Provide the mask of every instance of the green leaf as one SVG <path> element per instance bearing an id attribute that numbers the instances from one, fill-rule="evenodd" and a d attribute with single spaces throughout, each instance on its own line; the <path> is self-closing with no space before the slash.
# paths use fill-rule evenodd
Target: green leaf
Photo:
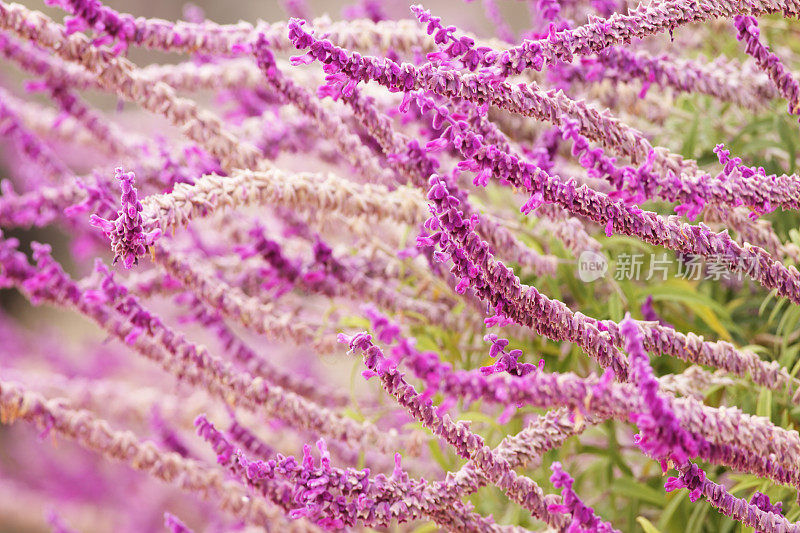
<path id="1" fill-rule="evenodd" d="M 758 487 L 762 483 L 762 479 L 752 476 L 747 475 L 745 476 L 741 476 L 741 480 L 728 491 L 732 494 L 736 494 L 741 492 L 745 492 L 751 489 Z"/>
<path id="2" fill-rule="evenodd" d="M 497 418 L 478 411 L 467 411 L 469 412 L 460 413 L 457 417 L 458 420 L 463 421 L 469 421 L 473 422 L 484 423 L 496 430 L 502 430 L 502 426 L 497 422 Z"/>
<path id="3" fill-rule="evenodd" d="M 668 301 L 680 303 L 692 311 L 707 325 L 724 340 L 731 340 L 731 336 L 723 321 L 730 322 L 731 318 L 728 310 L 718 302 L 693 288 L 686 280 L 669 280 L 664 283 L 647 289 L 653 296 L 654 301 Z"/>
<path id="4" fill-rule="evenodd" d="M 797 134 L 794 125 L 790 128 L 786 121 L 780 116 L 776 116 L 776 122 L 777 130 L 780 137 L 783 142 L 787 152 L 789 163 L 789 173 L 792 174 L 796 171 L 796 159 L 797 157 L 795 144 L 794 140 Z"/>
<path id="5" fill-rule="evenodd" d="M 658 524 L 659 528 L 665 529 L 670 522 L 673 516 L 680 507 L 688 495 L 688 491 L 677 491 L 670 494 L 673 495 L 672 496 L 664 510 L 659 517 Z"/>
<path id="6" fill-rule="evenodd" d="M 768 306 L 772 300 L 777 298 L 777 294 L 775 290 L 772 290 L 762 302 L 759 308 L 759 315 L 763 315 Z M 772 311 L 770 315 L 769 320 L 771 322 L 775 313 L 775 307 L 781 306 L 785 300 L 778 300 L 777 304 L 773 305 Z"/>
<path id="7" fill-rule="evenodd" d="M 749 121 L 747 125 L 735 136 L 729 141 L 726 144 L 731 147 L 739 142 L 745 135 L 750 134 L 757 135 L 760 129 L 765 128 L 772 123 L 772 116 L 768 115 L 768 116 Z"/>
<path id="8" fill-rule="evenodd" d="M 795 344 L 790 347 L 783 349 L 779 359 L 779 364 L 783 367 L 789 368 L 797 361 L 798 353 L 800 350 L 800 345 Z"/>
<path id="9" fill-rule="evenodd" d="M 693 532 L 701 533 L 706 525 L 706 516 L 711 508 L 711 506 L 704 502 L 696 505 L 687 524 L 686 531 L 688 533 L 695 533 Z"/>
<path id="10" fill-rule="evenodd" d="M 772 391 L 763 387 L 760 392 L 757 404 L 756 413 L 758 416 L 762 416 L 770 419 L 772 411 Z"/>
<path id="11" fill-rule="evenodd" d="M 450 461 L 446 458 L 439 443 L 432 438 L 428 443 L 432 458 L 444 469 L 448 470 Z"/>
<path id="12" fill-rule="evenodd" d="M 636 518 L 636 520 L 642 528 L 645 533 L 661 533 L 649 520 L 644 517 L 640 516 Z"/>
<path id="13" fill-rule="evenodd" d="M 647 502 L 661 508 L 665 502 L 664 492 L 627 478 L 620 478 L 613 481 L 611 485 L 611 491 L 616 494 L 621 496 L 625 496 L 632 499 L 639 499 Z"/>
<path id="14" fill-rule="evenodd" d="M 648 286 L 646 290 L 653 295 L 653 299 L 657 301 L 670 301 L 679 302 L 687 304 L 692 308 L 696 305 L 700 305 L 711 309 L 717 315 L 730 322 L 730 315 L 728 310 L 720 303 L 707 295 L 697 291 L 687 280 L 679 279 L 674 279 L 652 286 Z"/>
<path id="15" fill-rule="evenodd" d="M 690 157 L 694 157 L 696 149 L 700 120 L 703 115 L 703 113 L 696 112 L 687 136 L 684 140 L 681 147 L 680 153 Z"/>

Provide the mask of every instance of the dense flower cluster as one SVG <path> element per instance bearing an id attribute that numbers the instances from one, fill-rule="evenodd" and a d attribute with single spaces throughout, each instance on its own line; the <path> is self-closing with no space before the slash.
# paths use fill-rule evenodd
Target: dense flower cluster
<path id="1" fill-rule="evenodd" d="M 92 215 L 90 219 L 91 224 L 102 230 L 111 240 L 114 253 L 114 262 L 121 258 L 126 268 L 132 268 L 133 265 L 138 264 L 138 257 L 145 255 L 146 248 L 154 243 L 162 231 L 159 228 L 147 233 L 143 232 L 141 211 L 143 207 L 137 196 L 137 190 L 133 186 L 135 176 L 133 172 L 124 173 L 122 168 L 117 168 L 115 172 L 115 178 L 120 180 L 122 192 L 120 199 L 122 207 L 118 212 L 118 217 L 113 221 L 104 219 L 96 215 Z"/>
<path id="2" fill-rule="evenodd" d="M 620 2 L 616 0 L 541 0 L 425 5 L 359 0 L 334 17 L 309 1 L 282 1 L 286 21 L 220 24 L 207 20 L 201 8 L 189 4 L 176 22 L 115 11 L 98 0 L 47 0 L 48 7 L 64 11 L 63 23 L 29 7 L 0 0 L 0 165 L 0 530 L 69 531 L 420 531 L 429 528 L 465 532 L 731 530 L 737 522 L 765 533 L 800 531 L 800 435 L 793 429 L 800 397 L 800 270 L 800 179 L 797 169 L 800 50 L 795 42 L 771 42 L 796 31 L 797 0 Z M 132 57 L 164 59 L 148 51 L 183 55 L 179 60 L 141 66 Z M 740 46 L 737 57 L 707 57 Z"/>

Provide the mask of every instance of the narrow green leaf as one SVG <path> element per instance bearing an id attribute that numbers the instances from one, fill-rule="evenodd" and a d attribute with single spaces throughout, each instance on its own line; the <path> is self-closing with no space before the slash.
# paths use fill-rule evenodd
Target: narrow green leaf
<path id="1" fill-rule="evenodd" d="M 661 533 L 649 520 L 644 517 L 640 516 L 635 519 L 640 525 L 645 533 Z"/>
<path id="2" fill-rule="evenodd" d="M 772 408 L 772 391 L 763 387 L 760 392 L 757 404 L 756 413 L 758 416 L 762 416 L 767 418 L 771 418 Z"/>
<path id="3" fill-rule="evenodd" d="M 611 491 L 618 495 L 642 500 L 652 504 L 660 508 L 664 506 L 665 500 L 663 491 L 658 490 L 628 478 L 620 478 L 613 481 L 611 485 Z"/>
<path id="4" fill-rule="evenodd" d="M 790 127 L 786 120 L 780 116 L 776 116 L 776 122 L 777 130 L 787 152 L 789 163 L 789 173 L 792 174 L 796 171 L 796 160 L 797 158 L 795 142 L 794 140 L 797 135 L 796 127 Z"/>
<path id="5" fill-rule="evenodd" d="M 700 120 L 703 113 L 695 113 L 689 132 L 682 144 L 680 152 L 690 157 L 694 157 L 696 149 Z"/>

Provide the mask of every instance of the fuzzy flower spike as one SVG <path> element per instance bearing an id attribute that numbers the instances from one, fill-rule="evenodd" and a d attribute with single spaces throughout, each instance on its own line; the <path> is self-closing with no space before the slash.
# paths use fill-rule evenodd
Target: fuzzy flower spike
<path id="1" fill-rule="evenodd" d="M 134 186 L 135 174 L 131 172 L 124 172 L 122 168 L 115 168 L 115 178 L 120 181 L 122 193 L 120 197 L 121 208 L 118 212 L 118 217 L 114 220 L 105 219 L 95 215 L 90 216 L 90 223 L 101 230 L 111 239 L 112 249 L 114 253 L 114 262 L 122 259 L 125 268 L 129 269 L 138 264 L 138 258 L 146 255 L 147 247 L 153 245 L 155 241 L 161 234 L 161 230 L 157 228 L 146 233 L 143 228 L 141 212 L 144 208 L 139 200 L 137 190 Z"/>

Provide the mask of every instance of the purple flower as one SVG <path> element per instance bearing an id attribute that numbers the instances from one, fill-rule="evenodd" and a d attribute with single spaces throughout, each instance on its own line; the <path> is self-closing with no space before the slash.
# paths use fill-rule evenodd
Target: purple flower
<path id="1" fill-rule="evenodd" d="M 5 137 L 0 203 L 0 424 L 29 424 L 33 430 L 1 429 L 0 502 L 11 502 L 22 523 L 40 523 L 42 500 L 59 510 L 48 515 L 52 528 L 65 531 L 100 513 L 137 530 L 189 531 L 175 513 L 213 531 L 246 528 L 282 531 L 391 529 L 429 521 L 444 530 L 495 533 L 519 530 L 518 524 L 495 524 L 492 501 L 476 506 L 464 499 L 487 486 L 546 527 L 559 531 L 613 531 L 577 493 L 574 479 L 561 468 L 575 437 L 591 445 L 608 428 L 582 433 L 609 421 L 637 426 L 634 450 L 674 471 L 665 486 L 763 533 L 797 532 L 771 484 L 800 488 L 800 436 L 777 417 L 752 416 L 735 405 L 760 386 L 759 414 L 783 414 L 800 401 L 800 380 L 783 365 L 791 351 L 774 361 L 757 350 L 712 338 L 719 325 L 700 309 L 697 331 L 678 332 L 658 316 L 643 280 L 624 285 L 606 314 L 614 316 L 640 304 L 643 320 L 598 318 L 583 314 L 601 307 L 618 284 L 597 280 L 591 306 L 573 276 L 574 260 L 625 237 L 711 263 L 753 279 L 782 299 L 761 325 L 745 311 L 758 309 L 759 293 L 731 282 L 713 293 L 723 307 L 736 307 L 737 343 L 792 344 L 792 305 L 800 303 L 800 248 L 778 210 L 800 211 L 799 176 L 767 172 L 744 155 L 792 155 L 792 135 L 780 120 L 755 151 L 716 145 L 717 161 L 691 160 L 651 141 L 662 138 L 679 147 L 674 98 L 702 97 L 708 115 L 734 104 L 769 122 L 771 100 L 781 95 L 800 116 L 792 50 L 766 47 L 754 16 L 798 17 L 796 3 L 661 2 L 622 12 L 618 0 L 529 0 L 529 31 L 518 38 L 497 0 L 481 0 L 487 24 L 470 24 L 470 34 L 430 11 L 405 7 L 364 0 L 345 10 L 348 20 L 314 19 L 304 0 L 282 2 L 290 21 L 217 24 L 193 6 L 174 22 L 115 11 L 96 0 L 47 0 L 68 13 L 63 23 L 16 3 L 0 2 L 0 56 L 29 76 L 20 89 L 0 87 L 0 135 Z M 692 27 L 667 54 L 646 38 L 717 18 L 732 18 L 748 59 L 705 58 L 715 28 Z M 710 478 L 758 477 L 765 490 L 741 500 Z M 138 48 L 185 56 L 176 62 L 138 66 Z M 525 473 L 547 459 L 552 465 L 551 494 Z M 7 304 L 5 289 L 14 289 L 33 306 L 56 306 L 57 314 Z M 668 362 L 673 373 L 657 376 L 649 360 L 663 355 L 688 363 Z M 117 273 L 101 259 L 108 245 L 99 228 L 126 269 Z M 710 148 L 703 115 L 695 133 L 697 154 Z M 11 238 L 12 228 L 30 229 L 47 243 Z M 716 122 L 728 132 L 742 113 L 725 111 Z M 569 461 L 577 473 L 597 454 L 588 452 Z M 203 451 L 186 431 L 192 422 L 208 449 Z M 89 331 L 74 324 L 70 313 L 91 322 Z M 153 263 L 129 271 L 149 251 Z M 51 452 L 51 439 L 74 443 Z M 344 351 L 364 362 L 353 367 Z M 358 372 L 370 382 L 351 383 Z"/>
<path id="2" fill-rule="evenodd" d="M 668 459 L 680 465 L 684 464 L 692 457 L 698 454 L 702 441 L 693 436 L 682 427 L 668 400 L 660 392 L 660 385 L 653 372 L 649 362 L 649 357 L 643 347 L 640 331 L 635 322 L 627 315 L 625 320 L 620 323 L 620 330 L 625 339 L 625 348 L 629 355 L 633 378 L 639 390 L 644 410 L 631 416 L 641 431 L 635 440 L 645 453 L 661 461 L 663 467 Z"/>
<path id="3" fill-rule="evenodd" d="M 788 113 L 795 115 L 800 115 L 800 85 L 789 70 L 783 65 L 778 56 L 771 52 L 768 46 L 764 45 L 759 38 L 760 32 L 756 18 L 751 16 L 737 15 L 734 20 L 734 24 L 737 30 L 737 39 L 745 43 L 745 49 L 748 54 L 755 58 L 759 67 L 765 71 L 779 92 L 788 101 Z"/>
<path id="4" fill-rule="evenodd" d="M 553 462 L 551 466 L 552 474 L 550 480 L 556 488 L 561 488 L 561 503 L 549 506 L 552 511 L 572 515 L 572 522 L 567 532 L 594 531 L 600 533 L 606 533 L 619 532 L 610 525 L 599 518 L 591 507 L 586 506 L 573 489 L 574 479 L 563 470 L 560 462 Z"/>
<path id="5" fill-rule="evenodd" d="M 115 262 L 122 258 L 125 268 L 129 269 L 138 264 L 138 258 L 145 255 L 148 247 L 152 245 L 161 235 L 161 230 L 157 228 L 148 232 L 143 231 L 141 211 L 143 207 L 138 198 L 137 190 L 133 185 L 135 176 L 133 172 L 124 172 L 122 168 L 116 168 L 114 177 L 120 181 L 122 192 L 120 197 L 121 207 L 115 220 L 108 220 L 95 215 L 90 216 L 90 224 L 102 230 L 111 240 Z"/>

